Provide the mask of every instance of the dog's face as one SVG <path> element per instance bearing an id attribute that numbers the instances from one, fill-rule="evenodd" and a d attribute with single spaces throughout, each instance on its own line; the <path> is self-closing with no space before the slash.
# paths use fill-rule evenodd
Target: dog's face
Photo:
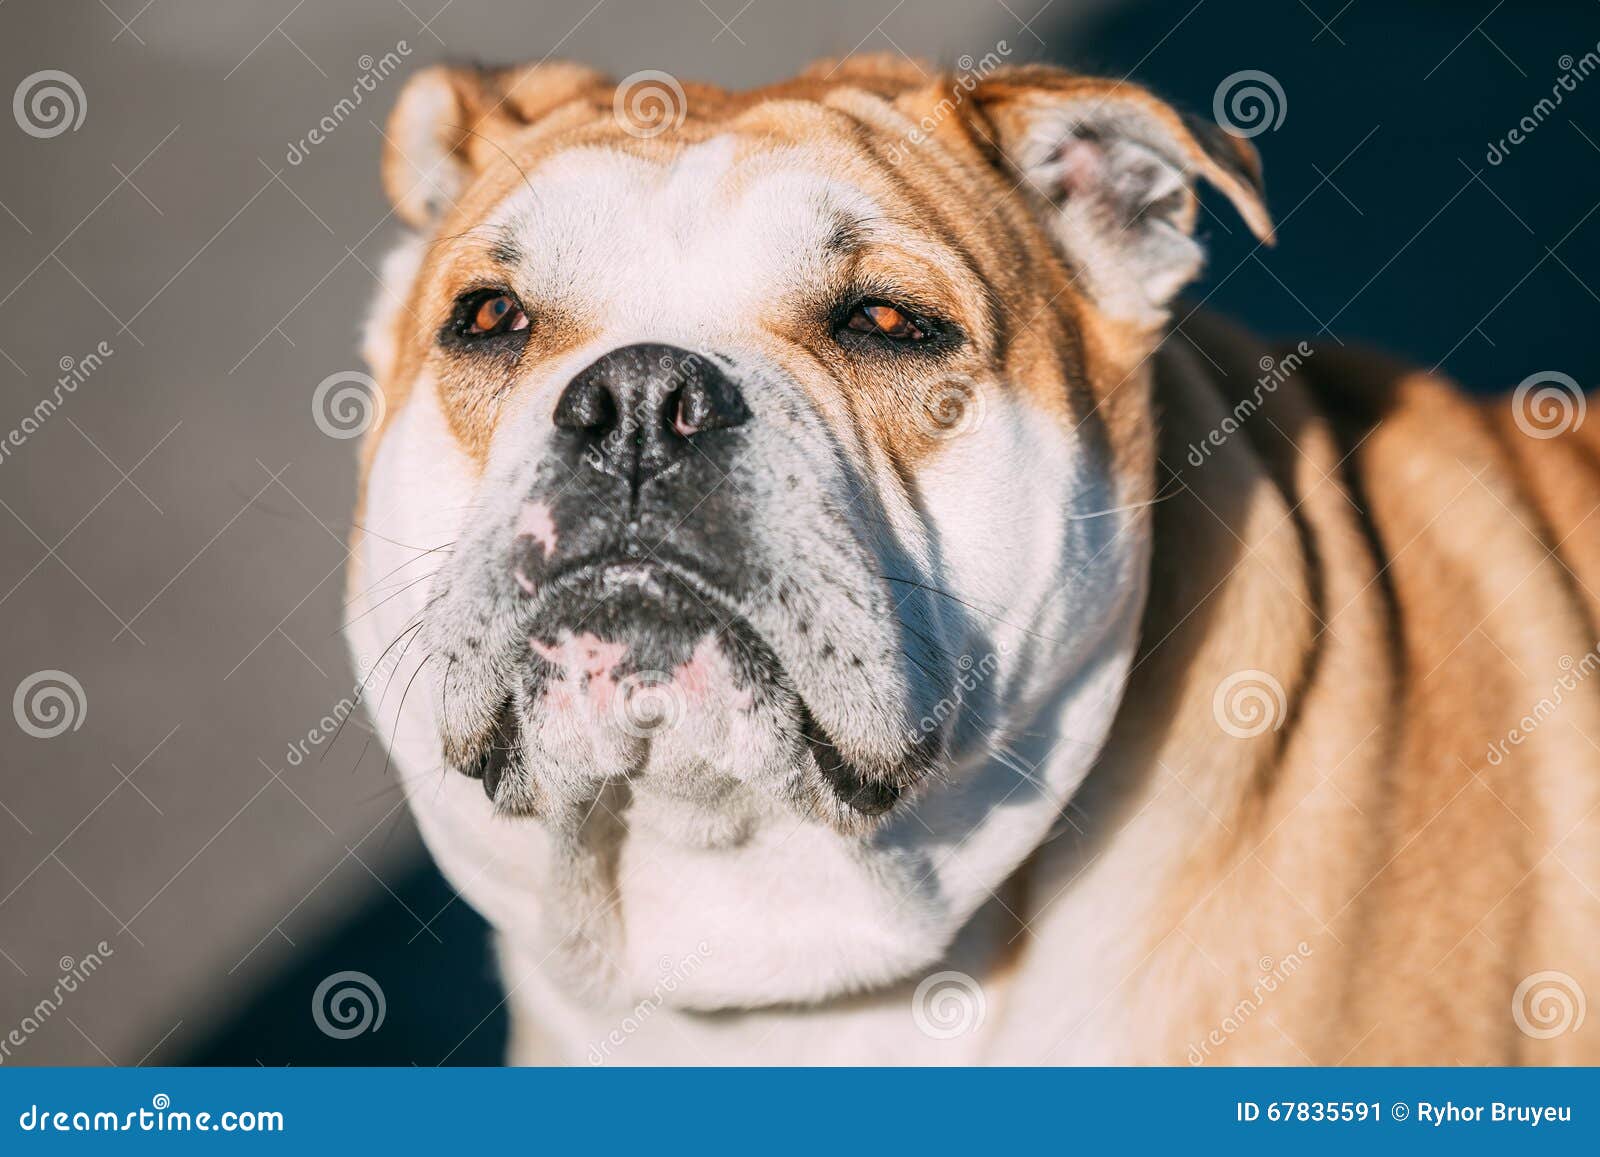
<path id="1" fill-rule="evenodd" d="M 388 264 L 367 351 L 387 404 L 369 442 L 350 634 L 363 666 L 392 684 L 379 709 L 431 847 L 455 882 L 508 936 L 542 947 L 568 974 L 612 991 L 649 989 L 665 958 L 700 961 L 673 999 L 699 1008 L 807 999 L 894 979 L 937 958 L 975 909 L 1046 835 L 1105 737 L 1133 648 L 1142 597 L 1152 450 L 1146 367 L 1170 297 L 1197 268 L 1191 174 L 1209 176 L 1264 234 L 1252 153 L 1233 138 L 1198 132 L 1141 91 L 1037 69 L 958 80 L 865 60 L 752 95 L 698 87 L 642 95 L 565 64 L 495 74 L 430 70 L 411 81 L 392 120 L 384 175 L 398 212 L 419 232 Z M 667 120 L 634 119 L 653 94 Z"/>

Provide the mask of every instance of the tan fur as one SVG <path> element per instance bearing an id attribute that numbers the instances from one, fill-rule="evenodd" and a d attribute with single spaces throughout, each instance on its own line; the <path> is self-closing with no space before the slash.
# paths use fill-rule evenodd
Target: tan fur
<path id="1" fill-rule="evenodd" d="M 1107 322 L 1090 308 L 1077 274 L 1052 254 L 1037 217 L 1037 193 L 1020 180 L 1000 143 L 1023 98 L 1128 102 L 1172 131 L 1199 170 L 1223 189 L 1265 238 L 1271 226 L 1254 191 L 1214 161 L 1171 110 L 1136 87 L 1033 69 L 1005 72 L 985 83 L 935 130 L 939 146 L 920 151 L 915 164 L 892 165 L 887 153 L 950 94 L 951 80 L 872 56 L 836 70 L 826 61 L 790 82 L 744 93 L 689 84 L 683 125 L 661 138 L 639 139 L 613 114 L 613 87 L 593 71 L 561 63 L 486 74 L 432 69 L 410 88 L 390 118 L 384 180 L 403 217 L 421 223 L 413 197 L 418 175 L 401 142 L 417 139 L 415 89 L 438 90 L 453 101 L 441 147 L 455 151 L 474 176 L 469 191 L 445 211 L 395 338 L 401 353 L 383 386 L 390 414 L 398 412 L 426 358 L 438 356 L 431 339 L 456 294 L 486 278 L 491 238 L 473 227 L 543 159 L 567 149 L 603 147 L 666 162 L 686 145 L 730 132 L 746 143 L 742 166 L 754 173 L 799 148 L 888 206 L 902 233 L 856 261 L 888 286 L 904 285 L 911 301 L 927 298 L 965 326 L 972 340 L 967 363 L 949 366 L 951 376 L 985 365 L 1000 351 L 1007 375 L 1047 415 L 1079 420 L 1138 371 L 1153 335 Z M 878 374 L 851 382 L 852 416 L 910 465 L 933 445 L 920 414 L 904 406 L 902 384 Z M 480 462 L 494 427 L 495 406 L 445 368 L 447 414 L 463 446 Z M 551 315 L 530 301 L 534 323 L 535 344 L 518 372 L 534 375 L 540 362 L 572 346 L 588 319 L 570 308 Z M 790 312 L 752 319 L 775 343 L 815 353 L 825 345 L 809 312 L 798 323 Z M 1121 408 L 1103 412 L 1117 444 L 1131 443 L 1139 431 L 1117 429 Z M 1245 168 L 1256 164 L 1247 144 L 1229 137 Z M 820 368 L 837 374 L 851 368 L 835 356 Z M 1084 342 L 1100 346 L 1097 357 L 1081 356 Z M 855 268 L 835 271 L 841 281 Z"/>
<path id="2" fill-rule="evenodd" d="M 1521 980 L 1540 971 L 1564 972 L 1587 995 L 1600 991 L 1600 679 L 1579 682 L 1553 715 L 1496 767 L 1485 755 L 1598 642 L 1593 622 L 1600 485 L 1587 428 L 1544 442 L 1519 432 L 1504 401 L 1480 407 L 1445 382 L 1367 357 L 1321 348 L 1198 470 L 1184 455 L 1256 382 L 1258 358 L 1284 353 L 1197 316 L 1185 328 L 1228 376 L 1175 344 L 1157 375 L 1156 403 L 1163 418 L 1161 500 L 1154 509 L 1155 577 L 1140 662 L 1106 753 L 1075 808 L 1078 828 L 1035 858 L 1026 923 L 1049 923 L 1049 900 L 1081 872 L 1126 870 L 1092 860 L 1110 830 L 1131 826 L 1178 845 L 1152 854 L 1174 881 L 1144 914 L 1114 997 L 1130 1046 L 1126 1061 L 1180 1064 L 1253 988 L 1261 963 L 1308 945 L 1307 964 L 1205 1059 L 1212 1063 L 1427 1064 L 1596 1063 L 1600 1036 L 1583 1030 L 1537 1039 L 1518 1030 L 1511 999 Z M 1212 693 L 1230 673 L 1253 667 L 1280 679 L 1289 702 L 1281 729 L 1238 740 L 1217 726 Z M 1051 982 L 1048 953 L 1034 949 L 1015 967 L 1014 999 L 1040 999 Z"/>

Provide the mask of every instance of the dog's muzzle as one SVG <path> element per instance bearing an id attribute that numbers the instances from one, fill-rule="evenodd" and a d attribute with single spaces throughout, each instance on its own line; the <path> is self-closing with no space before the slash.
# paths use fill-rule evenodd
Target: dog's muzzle
<path id="1" fill-rule="evenodd" d="M 939 755 L 944 737 L 914 724 L 894 626 L 897 603 L 871 584 L 877 567 L 848 526 L 831 518 L 806 487 L 817 462 L 793 451 L 780 387 L 750 402 L 729 359 L 659 343 L 613 349 L 571 378 L 556 400 L 536 461 L 476 544 L 473 557 L 490 572 L 473 579 L 482 600 L 472 611 L 497 646 L 450 652 L 444 697 L 479 704 L 474 722 L 446 735 L 447 759 L 481 784 L 500 810 L 562 822 L 591 814 L 599 792 L 623 785 L 691 803 L 749 788 L 779 793 L 809 813 L 872 818 L 886 813 Z"/>
<path id="2" fill-rule="evenodd" d="M 526 729 L 517 709 L 569 713 L 575 728 L 619 731 L 625 740 L 648 741 L 702 699 L 737 705 L 752 686 L 770 679 L 777 661 L 738 619 L 739 595 L 766 578 L 751 562 L 738 508 L 745 500 L 729 473 L 741 430 L 753 417 L 736 382 L 708 356 L 665 344 L 635 344 L 608 352 L 573 377 L 556 400 L 549 451 L 512 525 L 506 563 L 527 618 L 526 647 L 518 662 L 520 686 L 510 690 L 497 716 L 492 740 L 471 767 L 492 799 Z"/>

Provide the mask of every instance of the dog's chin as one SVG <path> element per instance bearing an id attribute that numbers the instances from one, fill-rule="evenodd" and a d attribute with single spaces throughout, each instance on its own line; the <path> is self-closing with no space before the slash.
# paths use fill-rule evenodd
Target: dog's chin
<path id="1" fill-rule="evenodd" d="M 575 835 L 603 803 L 610 812 L 638 802 L 686 842 L 711 846 L 737 841 L 764 816 L 783 806 L 847 832 L 861 832 L 890 810 L 923 769 L 920 764 L 869 773 L 843 754 L 769 644 L 715 579 L 683 564 L 625 559 L 591 562 L 548 577 L 528 610 L 525 645 L 515 657 L 500 711 L 474 769 L 500 814 L 536 817 Z"/>

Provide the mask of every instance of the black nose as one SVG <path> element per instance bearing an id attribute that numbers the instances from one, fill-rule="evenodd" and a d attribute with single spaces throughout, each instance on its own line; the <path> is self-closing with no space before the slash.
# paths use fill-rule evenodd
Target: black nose
<path id="1" fill-rule="evenodd" d="M 639 344 L 612 350 L 575 376 L 564 390 L 554 410 L 553 421 L 560 428 L 576 432 L 586 440 L 585 451 L 594 465 L 629 482 L 635 494 L 643 482 L 691 453 L 692 441 L 711 431 L 741 426 L 751 415 L 738 388 L 705 356 L 665 344 Z"/>

